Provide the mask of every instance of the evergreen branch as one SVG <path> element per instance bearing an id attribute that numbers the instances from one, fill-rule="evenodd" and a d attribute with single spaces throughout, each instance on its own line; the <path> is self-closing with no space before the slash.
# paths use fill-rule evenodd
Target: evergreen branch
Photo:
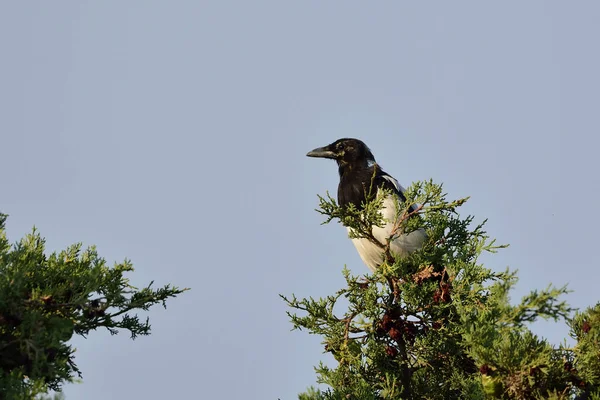
<path id="1" fill-rule="evenodd" d="M 517 281 L 516 272 L 508 270 L 496 272 L 486 268 L 478 261 L 483 252 L 493 253 L 508 246 L 497 244 L 484 230 L 485 220 L 477 225 L 472 216 L 460 217 L 458 210 L 469 198 L 448 201 L 440 186 L 431 181 L 414 183 L 405 193 L 406 201 L 397 200 L 393 234 L 383 243 L 374 242 L 385 251 L 384 262 L 375 273 L 359 280 L 344 269 L 347 287 L 323 299 L 299 299 L 282 297 L 293 310 L 303 313 L 287 312 L 295 329 L 303 329 L 322 338 L 326 349 L 338 363 L 333 368 L 320 363 L 316 368 L 317 382 L 328 385 L 329 389 L 310 392 L 318 397 L 300 397 L 304 399 L 440 399 L 479 398 L 542 399 L 589 398 L 600 391 L 600 305 L 570 316 L 575 310 L 559 299 L 568 290 L 551 286 L 538 292 L 534 290 L 515 305 L 510 304 L 509 294 Z M 320 198 L 320 211 L 327 223 L 335 219 L 350 228 L 350 238 L 367 238 L 373 243 L 372 226 L 382 226 L 381 209 L 383 196 L 372 196 L 374 187 L 367 188 L 370 201 L 359 210 L 352 206 L 340 208 L 329 195 Z M 528 324 L 541 317 L 567 321 L 576 345 L 556 348 L 530 331 Z M 390 252 L 390 241 L 398 235 L 424 228 L 429 238 L 422 249 L 406 257 L 396 259 Z"/>

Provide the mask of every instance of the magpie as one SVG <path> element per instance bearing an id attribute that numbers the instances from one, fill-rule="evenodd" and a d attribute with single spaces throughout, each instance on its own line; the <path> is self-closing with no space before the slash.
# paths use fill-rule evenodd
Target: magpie
<path id="1" fill-rule="evenodd" d="M 359 210 L 364 209 L 364 204 L 371 200 L 369 196 L 369 188 L 377 189 L 375 195 L 380 196 L 386 194 L 381 212 L 383 220 L 383 227 L 372 226 L 372 234 L 383 246 L 393 233 L 394 225 L 397 221 L 396 202 L 395 196 L 402 202 L 406 201 L 405 188 L 400 185 L 397 180 L 387 173 L 377 164 L 371 151 L 361 140 L 350 138 L 342 138 L 326 146 L 315 149 L 307 153 L 307 157 L 314 157 L 332 159 L 337 162 L 340 179 L 337 196 L 340 207 L 346 207 L 352 204 Z M 409 233 L 397 235 L 390 244 L 390 252 L 397 257 L 402 257 L 420 248 L 423 244 L 427 237 L 423 228 Z M 384 249 L 366 238 L 355 238 L 351 239 L 363 261 L 371 271 L 375 271 L 384 261 Z M 413 204 L 408 212 L 417 210 Z"/>

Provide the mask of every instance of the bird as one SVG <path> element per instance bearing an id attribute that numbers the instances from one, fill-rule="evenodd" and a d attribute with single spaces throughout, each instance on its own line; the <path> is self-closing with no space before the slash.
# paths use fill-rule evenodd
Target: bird
<path id="1" fill-rule="evenodd" d="M 383 220 L 383 226 L 372 226 L 372 234 L 383 246 L 391 236 L 398 217 L 396 209 L 398 201 L 406 202 L 405 189 L 396 179 L 384 171 L 376 161 L 374 155 L 366 144 L 362 140 L 351 138 L 341 138 L 326 146 L 317 148 L 307 153 L 308 157 L 332 159 L 337 162 L 340 180 L 338 186 L 337 197 L 339 206 L 346 207 L 352 204 L 359 210 L 363 209 L 366 202 L 373 199 L 368 199 L 368 188 L 377 188 L 376 196 L 385 195 L 381 212 Z M 421 248 L 428 237 L 423 228 L 414 231 L 397 235 L 390 243 L 390 252 L 396 257 L 403 257 Z M 374 273 L 383 262 L 385 257 L 384 249 L 366 238 L 351 238 L 353 243 L 366 266 Z M 409 212 L 416 211 L 416 205 L 411 205 Z M 346 227 L 349 233 L 350 228 Z"/>

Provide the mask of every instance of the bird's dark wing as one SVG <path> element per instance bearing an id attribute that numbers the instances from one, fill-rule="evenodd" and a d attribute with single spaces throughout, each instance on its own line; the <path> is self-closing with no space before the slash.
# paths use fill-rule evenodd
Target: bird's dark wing
<path id="1" fill-rule="evenodd" d="M 406 197 L 404 193 L 406 190 L 395 178 L 383 171 L 380 168 L 375 177 L 377 187 L 381 187 L 385 189 L 390 190 L 398 196 L 401 202 L 406 202 Z M 409 211 L 411 212 L 416 209 L 414 205 L 412 205 Z"/>

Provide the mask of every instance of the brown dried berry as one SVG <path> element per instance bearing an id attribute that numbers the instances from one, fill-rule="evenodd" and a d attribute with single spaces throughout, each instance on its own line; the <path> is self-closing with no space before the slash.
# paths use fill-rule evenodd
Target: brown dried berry
<path id="1" fill-rule="evenodd" d="M 442 326 L 442 324 L 441 323 L 436 321 L 432 325 L 432 329 L 437 330 L 441 328 Z"/>
<path id="2" fill-rule="evenodd" d="M 587 334 L 591 329 L 591 325 L 588 321 L 584 321 L 584 323 L 582 325 L 582 331 Z"/>
<path id="3" fill-rule="evenodd" d="M 394 340 L 398 342 L 402 340 L 402 332 L 394 327 L 392 327 L 388 332 L 390 337 Z"/>
<path id="4" fill-rule="evenodd" d="M 397 356 L 398 352 L 398 351 L 395 347 L 389 346 L 387 346 L 385 351 L 387 355 L 393 358 Z"/>
<path id="5" fill-rule="evenodd" d="M 381 323 L 381 327 L 387 332 L 388 331 L 393 327 L 394 323 L 393 319 L 387 314 L 385 314 L 382 319 Z"/>
<path id="6" fill-rule="evenodd" d="M 491 369 L 487 364 L 483 364 L 480 368 L 479 370 L 482 375 L 488 375 L 491 370 Z"/>

